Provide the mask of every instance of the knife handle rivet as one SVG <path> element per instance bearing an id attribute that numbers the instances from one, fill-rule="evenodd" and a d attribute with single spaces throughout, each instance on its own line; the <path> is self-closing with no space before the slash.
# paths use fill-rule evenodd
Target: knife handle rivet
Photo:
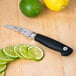
<path id="1" fill-rule="evenodd" d="M 63 51 L 68 51 L 68 47 L 63 47 Z"/>

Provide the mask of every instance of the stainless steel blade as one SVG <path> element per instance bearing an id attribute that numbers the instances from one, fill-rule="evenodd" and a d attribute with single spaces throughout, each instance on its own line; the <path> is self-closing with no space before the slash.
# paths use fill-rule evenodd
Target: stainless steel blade
<path id="1" fill-rule="evenodd" d="M 36 35 L 37 34 L 27 29 L 16 26 L 10 25 L 5 25 L 3 26 L 11 29 L 12 29 L 21 33 L 29 38 L 34 38 Z"/>

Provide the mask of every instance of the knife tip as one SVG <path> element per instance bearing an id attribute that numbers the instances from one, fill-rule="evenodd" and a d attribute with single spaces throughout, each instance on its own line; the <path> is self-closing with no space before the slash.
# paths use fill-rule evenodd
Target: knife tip
<path id="1" fill-rule="evenodd" d="M 10 25 L 8 25 L 3 25 L 3 27 L 6 27 Z"/>
<path id="2" fill-rule="evenodd" d="M 3 25 L 3 27 L 7 27 L 8 28 L 12 27 L 12 25 Z"/>

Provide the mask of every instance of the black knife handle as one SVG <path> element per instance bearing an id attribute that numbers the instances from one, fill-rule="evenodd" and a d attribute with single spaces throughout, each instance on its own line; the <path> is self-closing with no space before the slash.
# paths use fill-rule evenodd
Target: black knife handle
<path id="1" fill-rule="evenodd" d="M 64 45 L 64 44 L 53 39 L 45 36 L 43 35 L 38 34 L 35 36 L 35 40 L 48 47 L 49 48 L 50 48 L 57 51 L 61 52 L 62 56 L 66 56 L 70 55 L 73 51 L 73 49 L 66 45 Z"/>

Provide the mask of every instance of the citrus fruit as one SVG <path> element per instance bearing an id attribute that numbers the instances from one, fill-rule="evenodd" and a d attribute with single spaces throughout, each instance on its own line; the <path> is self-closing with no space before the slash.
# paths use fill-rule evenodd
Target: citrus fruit
<path id="1" fill-rule="evenodd" d="M 29 55 L 28 48 L 31 46 L 27 45 L 22 45 L 21 47 L 20 45 L 19 51 L 22 56 L 26 59 L 31 59 Z"/>
<path id="2" fill-rule="evenodd" d="M 38 0 L 21 0 L 20 5 L 20 9 L 23 14 L 29 17 L 34 17 L 39 15 L 42 10 L 42 5 L 40 1 Z"/>
<path id="3" fill-rule="evenodd" d="M 0 61 L 0 65 L 7 64 L 9 62 Z"/>
<path id="4" fill-rule="evenodd" d="M 4 71 L 0 73 L 0 76 L 5 76 L 5 72 Z"/>
<path id="5" fill-rule="evenodd" d="M 5 65 L 0 65 L 0 73 L 4 71 L 5 70 L 7 66 Z"/>
<path id="6" fill-rule="evenodd" d="M 28 49 L 29 54 L 32 59 L 37 61 L 41 60 L 44 56 L 43 50 L 41 48 L 34 46 L 30 46 Z"/>
<path id="7" fill-rule="evenodd" d="M 68 6 L 70 0 L 44 0 L 45 5 L 50 9 L 54 11 L 61 11 Z"/>
<path id="8" fill-rule="evenodd" d="M 0 61 L 9 62 L 10 61 L 12 61 L 15 60 L 8 57 L 3 53 L 3 49 L 1 49 L 0 52 Z"/>
<path id="9" fill-rule="evenodd" d="M 20 54 L 19 50 L 20 46 L 24 44 L 22 44 L 18 45 L 20 44 L 16 45 L 14 48 L 14 51 L 19 58 L 25 58 Z"/>
<path id="10" fill-rule="evenodd" d="M 15 54 L 14 50 L 14 46 L 9 46 L 5 48 L 4 47 L 3 51 L 5 54 L 7 56 L 14 59 L 18 58 L 19 57 Z"/>
<path id="11" fill-rule="evenodd" d="M 11 46 L 7 46 L 6 48 L 2 49 L 0 49 L 0 76 L 5 76 L 5 71 L 7 67 L 7 63 L 8 63 L 15 60 L 17 58 L 30 59 L 32 59 L 36 61 L 40 61 L 44 56 L 44 53 L 42 49 L 38 47 L 34 46 L 27 45 L 21 44 L 17 44 L 19 45 Z"/>

